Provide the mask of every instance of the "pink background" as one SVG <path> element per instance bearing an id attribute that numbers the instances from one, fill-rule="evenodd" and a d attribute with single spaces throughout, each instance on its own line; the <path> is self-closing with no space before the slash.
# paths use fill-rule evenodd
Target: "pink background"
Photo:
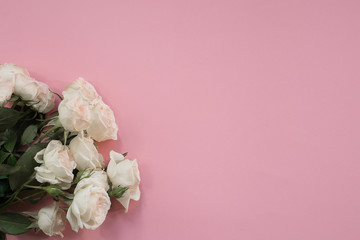
<path id="1" fill-rule="evenodd" d="M 1 1 L 0 14 L 0 62 L 12 62 L 27 67 L 34 77 L 49 84 L 53 89 L 60 91 L 78 76 L 82 76 L 93 84 L 116 114 L 120 141 L 103 143 L 102 150 L 108 160 L 107 150 L 130 151 L 130 157 L 139 159 L 142 180 L 142 198 L 140 202 L 132 202 L 127 215 L 116 201 L 105 223 L 95 231 L 85 230 L 75 235 L 67 225 L 66 239 L 117 239 L 156 240 L 163 239 L 320 240 L 360 240 L 360 107 L 360 1 L 253 1 L 196 1 L 192 0 L 166 1 L 72 1 Z M 8 239 L 46 239 L 45 235 L 31 233 L 26 236 L 12 237 Z"/>

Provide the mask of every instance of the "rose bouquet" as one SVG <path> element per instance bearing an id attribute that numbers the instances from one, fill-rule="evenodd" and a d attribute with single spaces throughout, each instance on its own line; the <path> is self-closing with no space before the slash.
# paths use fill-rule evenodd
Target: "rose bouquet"
<path id="1" fill-rule="evenodd" d="M 49 236 L 56 235 L 63 236 L 62 232 L 65 228 L 66 220 L 70 223 L 72 230 L 77 231 L 82 228 L 95 229 L 103 223 L 111 204 L 110 197 L 116 198 L 128 211 L 130 199 L 139 200 L 140 196 L 139 184 L 140 178 L 137 161 L 125 159 L 127 153 L 121 154 L 111 150 L 109 164 L 105 166 L 103 156 L 99 153 L 95 142 L 105 141 L 111 139 L 116 140 L 118 128 L 116 124 L 113 112 L 103 101 L 91 84 L 80 78 L 73 82 L 62 92 L 63 96 L 51 91 L 47 85 L 31 78 L 27 70 L 13 64 L 1 64 L 0 69 L 0 239 L 5 239 L 7 234 L 15 235 L 22 234 L 32 229 L 36 231 L 41 230 Z M 38 212 L 17 212 L 9 211 L 9 207 L 24 202 L 37 203 L 49 195 L 53 201 L 49 206 L 41 208 Z M 55 104 L 55 95 L 61 99 L 58 108 L 54 110 Z"/>

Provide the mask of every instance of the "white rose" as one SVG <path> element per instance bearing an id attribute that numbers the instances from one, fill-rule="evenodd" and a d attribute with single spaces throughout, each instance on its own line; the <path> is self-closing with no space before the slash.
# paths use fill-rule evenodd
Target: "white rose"
<path id="1" fill-rule="evenodd" d="M 26 105 L 31 106 L 39 112 L 46 113 L 53 109 L 55 105 L 55 101 L 54 94 L 51 93 L 48 86 L 46 84 L 39 82 L 32 78 L 26 75 L 20 73 L 15 75 L 15 83 L 14 94 L 20 96 L 23 100 L 27 101 Z"/>
<path id="2" fill-rule="evenodd" d="M 11 97 L 14 91 L 15 83 L 15 74 L 21 73 L 25 75 L 29 76 L 29 74 L 26 69 L 16 65 L 8 63 L 6 63 L 0 65 L 0 107 L 3 107 Z"/>
<path id="3" fill-rule="evenodd" d="M 95 101 L 102 98 L 98 95 L 98 94 L 93 86 L 82 78 L 79 78 L 65 88 L 67 89 L 63 92 L 64 99 L 65 98 L 71 98 L 75 96 L 79 96 L 89 103 L 93 102 L 95 99 Z"/>
<path id="4" fill-rule="evenodd" d="M 20 73 L 15 75 L 15 85 L 14 94 L 20 96 L 23 100 L 27 101 L 31 101 L 35 100 L 38 92 L 39 86 L 38 81 L 26 75 Z"/>
<path id="5" fill-rule="evenodd" d="M 69 145 L 70 151 L 77 165 L 77 169 L 81 170 L 88 169 L 104 168 L 103 155 L 99 154 L 94 144 L 94 140 L 90 138 L 85 136 L 83 131 L 82 131 L 73 139 L 72 139 Z"/>
<path id="6" fill-rule="evenodd" d="M 102 171 L 95 171 L 90 177 L 82 179 L 78 184 L 74 191 L 74 198 L 72 203 L 69 208 L 66 216 L 71 226 L 74 231 L 78 232 L 79 228 L 84 228 L 93 230 L 100 226 L 104 221 L 111 204 L 110 199 L 107 192 L 108 187 L 106 174 Z"/>
<path id="7" fill-rule="evenodd" d="M 65 91 L 63 91 L 64 100 L 60 104 L 58 108 L 59 110 L 59 119 L 64 128 L 69 131 L 81 131 L 87 129 L 92 121 L 91 109 L 93 109 L 93 105 L 97 103 L 101 98 L 97 93 L 93 86 L 82 78 L 79 78 L 69 85 L 67 86 Z"/>
<path id="8" fill-rule="evenodd" d="M 35 161 L 41 164 L 39 167 L 35 167 L 36 174 L 35 176 L 37 181 L 41 183 L 47 182 L 51 184 L 55 184 L 60 185 L 62 189 L 66 189 L 70 188 L 74 176 L 73 173 L 73 169 L 75 169 L 76 165 L 69 150 L 67 146 L 62 145 L 61 141 L 53 140 L 49 142 L 46 148 L 38 152 L 35 156 Z"/>
<path id="9" fill-rule="evenodd" d="M 39 112 L 44 113 L 46 113 L 53 109 L 55 105 L 55 98 L 54 94 L 50 91 L 48 85 L 45 84 L 41 82 L 38 82 L 38 91 L 35 99 L 33 100 L 34 104 L 30 105 Z"/>
<path id="10" fill-rule="evenodd" d="M 84 101 L 81 97 L 77 96 L 73 98 L 66 98 L 59 104 L 58 109 L 59 115 L 59 119 L 63 127 L 68 131 L 81 131 L 87 128 L 90 124 L 91 120 L 91 116 L 90 107 L 88 103 Z"/>
<path id="11" fill-rule="evenodd" d="M 66 219 L 66 214 L 64 210 L 60 209 L 58 204 L 57 206 L 56 202 L 55 202 L 51 205 L 43 208 L 39 210 L 38 215 L 38 225 L 41 230 L 48 236 L 59 235 L 63 237 L 62 231 L 65 229 Z"/>
<path id="12" fill-rule="evenodd" d="M 74 193 L 75 193 L 91 185 L 92 186 L 100 187 L 107 191 L 109 190 L 108 177 L 105 171 L 101 170 L 94 170 L 88 169 L 83 173 L 81 181 L 78 183 L 74 191 Z M 90 174 L 90 178 L 85 176 L 89 176 Z"/>
<path id="13" fill-rule="evenodd" d="M 130 161 L 125 159 L 123 155 L 114 151 L 110 151 L 110 161 L 107 167 L 107 173 L 110 180 L 113 186 L 128 187 L 129 189 L 124 193 L 122 197 L 117 199 L 124 207 L 127 213 L 128 210 L 130 199 L 137 201 L 140 199 L 140 191 L 139 187 L 140 181 L 140 174 L 138 169 L 138 165 L 136 160 Z"/>
<path id="14" fill-rule="evenodd" d="M 88 128 L 86 130 L 89 135 L 97 141 L 103 141 L 111 139 L 116 140 L 117 140 L 117 137 L 118 127 L 115 121 L 114 113 L 113 112 L 108 105 L 106 105 L 103 101 L 99 101 L 99 102 L 91 112 L 92 112 L 92 121 Z"/>
<path id="15" fill-rule="evenodd" d="M 0 78 L 0 107 L 3 107 L 11 97 L 14 90 L 14 84 L 12 81 L 3 79 L 4 78 Z"/>
<path id="16" fill-rule="evenodd" d="M 5 63 L 0 65 L 0 78 L 11 81 L 14 83 L 15 83 L 15 75 L 19 73 L 23 74 L 27 76 L 30 76 L 28 72 L 25 68 L 18 66 L 14 64 L 9 63 Z"/>
<path id="17" fill-rule="evenodd" d="M 81 78 L 79 78 L 67 87 L 63 93 L 64 99 L 59 106 L 59 119 L 64 128 L 69 131 L 79 131 L 86 130 L 90 137 L 97 141 L 104 141 L 110 139 L 116 140 L 118 128 L 116 124 L 114 114 L 110 107 L 103 102 L 92 85 Z"/>

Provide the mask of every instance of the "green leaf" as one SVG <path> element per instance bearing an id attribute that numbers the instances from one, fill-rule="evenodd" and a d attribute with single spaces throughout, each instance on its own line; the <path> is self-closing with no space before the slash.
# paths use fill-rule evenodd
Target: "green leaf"
<path id="1" fill-rule="evenodd" d="M 22 117 L 22 112 L 17 111 L 13 109 L 7 108 L 0 108 L 0 131 L 3 131 L 7 129 L 11 128 L 16 125 L 17 121 Z"/>
<path id="2" fill-rule="evenodd" d="M 80 170 L 76 175 L 76 177 L 73 182 L 73 185 L 75 185 L 81 180 L 83 175 L 87 169 L 82 169 L 84 170 Z"/>
<path id="3" fill-rule="evenodd" d="M 24 212 L 21 212 L 24 214 L 33 219 L 38 219 L 38 213 L 30 212 L 26 212 L 28 211 Z"/>
<path id="4" fill-rule="evenodd" d="M 4 162 L 8 157 L 8 156 L 11 154 L 6 152 L 0 151 L 0 152 L 0 164 Z"/>
<path id="5" fill-rule="evenodd" d="M 21 144 L 22 146 L 30 143 L 34 140 L 37 134 L 38 126 L 36 125 L 29 125 L 25 130 L 21 138 Z"/>
<path id="6" fill-rule="evenodd" d="M 4 147 L 8 152 L 12 152 L 15 146 L 17 141 L 17 137 L 16 133 L 12 130 L 8 129 L 7 128 L 3 135 L 3 138 L 5 138 L 6 142 L 4 145 Z"/>
<path id="7" fill-rule="evenodd" d="M 77 184 L 83 179 L 91 177 L 91 175 L 95 172 L 91 171 L 88 171 L 88 169 L 82 169 L 84 170 L 80 170 L 76 175 L 76 178 L 74 180 L 72 184 L 73 186 Z"/>
<path id="8" fill-rule="evenodd" d="M 41 201 L 47 194 L 45 191 L 44 194 L 43 194 L 39 197 L 31 199 L 29 199 L 30 203 L 35 204 Z"/>
<path id="9" fill-rule="evenodd" d="M 32 221 L 32 223 L 27 227 L 28 229 L 37 228 L 39 227 L 38 222 L 39 221 Z"/>
<path id="10" fill-rule="evenodd" d="M 113 187 L 111 191 L 110 190 L 109 195 L 110 197 L 121 198 L 125 192 L 130 188 L 126 187 L 116 186 L 118 187 Z"/>
<path id="11" fill-rule="evenodd" d="M 16 157 L 15 156 L 11 154 L 7 161 L 7 164 L 11 166 L 15 166 L 17 161 Z"/>
<path id="12" fill-rule="evenodd" d="M 15 173 L 10 175 L 9 180 L 10 186 L 13 191 L 17 189 L 28 180 L 29 180 L 30 176 L 34 173 L 34 169 L 38 164 L 34 159 L 36 153 L 46 147 L 47 143 L 38 143 L 38 144 L 31 146 L 18 160 L 15 166 L 20 168 L 20 170 Z"/>
<path id="13" fill-rule="evenodd" d="M 7 191 L 9 187 L 7 182 L 2 181 L 1 183 L 0 181 L 0 197 L 4 197 L 5 196 Z"/>
<path id="14" fill-rule="evenodd" d="M 12 166 L 5 164 L 0 164 L 0 175 L 9 175 L 13 174 L 17 172 L 21 169 L 20 166 Z"/>
<path id="15" fill-rule="evenodd" d="M 28 231 L 29 231 L 28 227 L 32 222 L 26 217 L 25 216 L 18 213 L 10 212 L 3 212 L 5 213 L 0 213 L 0 231 L 4 232 L 5 233 L 13 235 L 17 235 L 22 234 Z"/>

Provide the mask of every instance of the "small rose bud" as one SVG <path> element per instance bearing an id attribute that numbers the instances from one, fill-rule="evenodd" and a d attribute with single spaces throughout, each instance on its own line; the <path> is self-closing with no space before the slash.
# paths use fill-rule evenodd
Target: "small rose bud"
<path id="1" fill-rule="evenodd" d="M 41 230 L 48 236 L 59 235 L 63 237 L 62 231 L 65 229 L 66 219 L 66 214 L 55 202 L 51 205 L 43 208 L 38 212 L 38 225 Z"/>

